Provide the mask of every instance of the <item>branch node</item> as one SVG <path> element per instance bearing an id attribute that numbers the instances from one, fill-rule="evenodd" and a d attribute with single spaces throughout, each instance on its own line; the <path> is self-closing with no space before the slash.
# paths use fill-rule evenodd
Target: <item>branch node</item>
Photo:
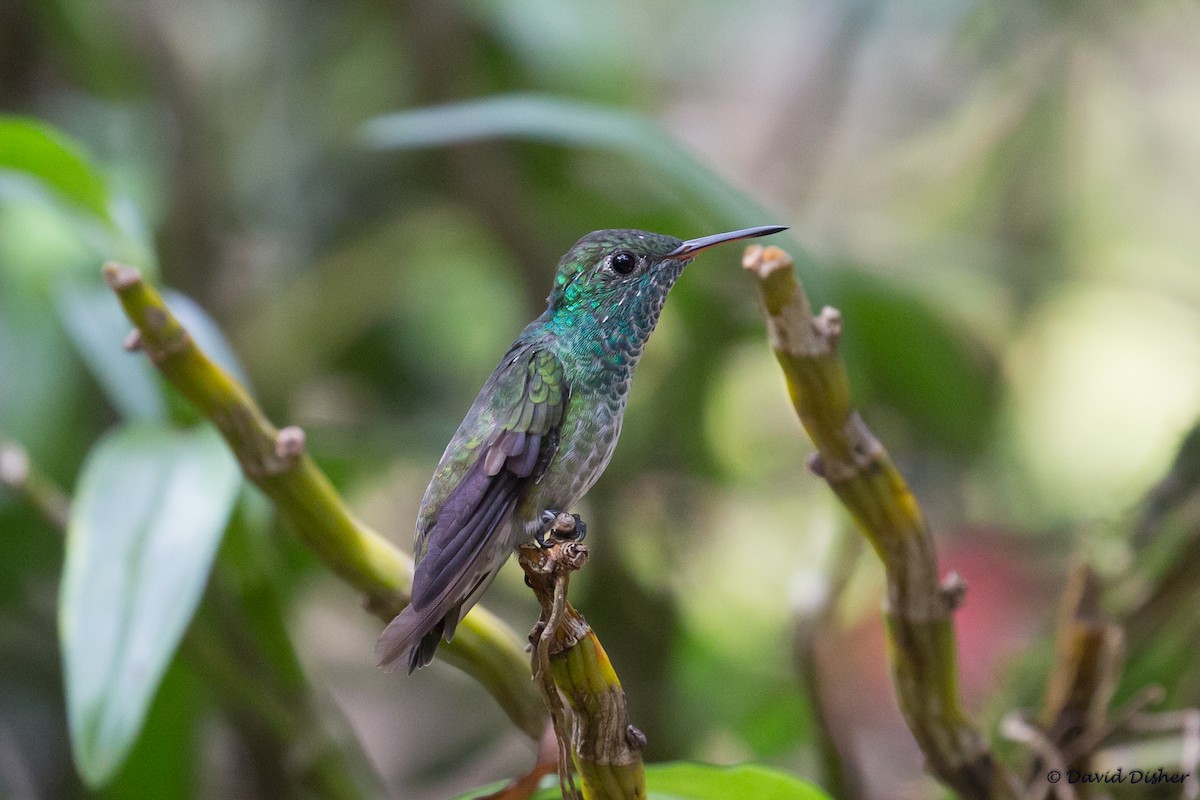
<path id="1" fill-rule="evenodd" d="M 825 306 L 813 321 L 814 330 L 828 343 L 830 351 L 836 348 L 840 340 L 843 326 L 843 317 L 839 310 L 830 306 Z"/>
<path id="2" fill-rule="evenodd" d="M 14 489 L 22 487 L 28 479 L 30 467 L 30 463 L 28 455 L 24 448 L 14 443 L 0 443 L 0 482 Z"/>
<path id="3" fill-rule="evenodd" d="M 558 534 L 567 538 L 575 532 L 577 523 L 575 516 L 566 512 L 559 512 L 554 519 L 550 531 L 551 534 Z"/>
<path id="4" fill-rule="evenodd" d="M 162 331 L 166 326 L 168 322 L 168 315 L 164 308 L 151 307 L 146 310 L 145 317 L 145 322 L 148 327 L 155 331 Z"/>
<path id="5" fill-rule="evenodd" d="M 126 290 L 139 284 L 142 279 L 140 271 L 133 267 L 114 262 L 107 262 L 103 267 L 103 274 L 106 281 L 113 290 L 118 292 Z"/>
<path id="6" fill-rule="evenodd" d="M 949 610 L 956 611 L 961 607 L 965 600 L 968 588 L 966 581 L 955 570 L 945 576 L 940 583 L 939 590 Z"/>
<path id="7" fill-rule="evenodd" d="M 140 329 L 134 328 L 129 333 L 123 341 L 122 346 L 125 351 L 130 352 L 135 352 L 141 350 L 143 346 L 143 341 Z"/>
<path id="8" fill-rule="evenodd" d="M 790 268 L 793 263 L 789 255 L 783 250 L 776 246 L 751 245 L 745 249 L 742 262 L 742 267 L 760 279 L 765 279 L 777 271 Z"/>
<path id="9" fill-rule="evenodd" d="M 806 468 L 814 475 L 819 478 L 828 479 L 828 471 L 825 461 L 819 452 L 813 452 L 806 458 Z"/>
<path id="10" fill-rule="evenodd" d="M 275 443 L 275 455 L 280 459 L 293 463 L 305 452 L 306 433 L 299 426 L 289 426 L 280 430 L 276 436 Z"/>
<path id="11" fill-rule="evenodd" d="M 639 751 L 645 748 L 647 744 L 647 737 L 640 729 L 630 723 L 626 728 L 625 737 L 626 742 L 630 749 Z"/>

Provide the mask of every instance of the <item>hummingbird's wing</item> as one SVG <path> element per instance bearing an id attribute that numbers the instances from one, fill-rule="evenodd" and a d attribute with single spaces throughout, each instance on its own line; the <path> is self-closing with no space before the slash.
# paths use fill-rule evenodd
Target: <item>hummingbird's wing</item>
<path id="1" fill-rule="evenodd" d="M 505 524 L 524 487 L 539 476 L 554 453 L 568 395 L 563 366 L 550 351 L 516 347 L 494 372 L 443 457 L 423 505 L 416 547 L 417 561 L 410 605 L 388 625 L 375 646 L 379 665 L 389 672 L 409 655 L 409 671 L 429 663 L 441 638 L 450 639 L 458 622 L 509 556 L 509 543 L 495 541 L 495 535 Z"/>

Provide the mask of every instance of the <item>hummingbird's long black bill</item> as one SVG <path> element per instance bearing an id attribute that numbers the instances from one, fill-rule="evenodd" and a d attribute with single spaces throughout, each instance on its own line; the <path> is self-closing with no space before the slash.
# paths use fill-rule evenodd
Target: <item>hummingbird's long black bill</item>
<path id="1" fill-rule="evenodd" d="M 665 257 L 668 258 L 690 258 L 693 254 L 713 246 L 727 242 L 765 236 L 787 230 L 787 226 L 761 226 L 716 234 L 685 241 Z"/>

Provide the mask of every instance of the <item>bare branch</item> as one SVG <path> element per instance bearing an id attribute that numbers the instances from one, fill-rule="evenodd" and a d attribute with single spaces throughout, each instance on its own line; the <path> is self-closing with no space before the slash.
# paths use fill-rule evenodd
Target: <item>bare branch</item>
<path id="1" fill-rule="evenodd" d="M 560 691 L 571 709 L 570 755 L 582 783 L 584 797 L 600 800 L 639 800 L 646 796 L 641 750 L 646 743 L 643 733 L 630 724 L 625 695 L 618 678 L 593 629 L 566 599 L 570 573 L 582 567 L 587 558 L 587 548 L 576 540 L 558 538 L 556 529 L 548 540 L 550 547 L 527 546 L 519 550 L 519 562 L 542 609 L 541 619 L 531 634 L 535 680 L 544 684 L 545 700 L 557 727 L 563 723 Z M 569 773 L 565 729 L 559 729 L 560 781 Z M 567 786 L 563 786 L 564 797 L 569 797 Z"/>
<path id="2" fill-rule="evenodd" d="M 813 473 L 823 477 L 850 513 L 884 565 L 887 582 L 886 628 L 892 644 L 889 655 L 900 708 L 935 777 L 967 799 L 1014 798 L 1020 794 L 1016 778 L 995 760 L 984 738 L 965 716 L 958 693 L 958 666 L 952 616 L 963 595 L 961 580 L 943 588 L 939 581 L 934 544 L 916 501 L 890 456 L 853 408 L 846 370 L 837 350 L 842 326 L 841 314 L 831 307 L 814 316 L 811 304 L 795 276 L 792 259 L 780 248 L 752 246 L 746 250 L 742 266 L 754 276 L 766 314 L 769 340 L 785 376 L 795 410 L 818 451 L 809 463 Z"/>

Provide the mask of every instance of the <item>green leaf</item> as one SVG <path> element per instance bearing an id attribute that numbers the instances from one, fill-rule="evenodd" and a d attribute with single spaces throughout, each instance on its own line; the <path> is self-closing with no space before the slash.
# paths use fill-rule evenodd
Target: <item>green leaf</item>
<path id="1" fill-rule="evenodd" d="M 678 193 L 689 208 L 705 210 L 715 223 L 733 228 L 777 222 L 777 217 L 693 156 L 649 118 L 618 108 L 547 95 L 511 93 L 474 100 L 397 112 L 370 120 L 360 129 L 360 138 L 367 146 L 379 149 L 408 149 L 434 147 L 494 138 L 513 138 L 575 148 L 591 148 L 617 152 L 637 160 L 662 186 L 670 188 L 673 201 L 679 202 Z M 784 240 L 810 290 L 823 296 L 825 280 L 795 239 Z"/>
<path id="2" fill-rule="evenodd" d="M 109 192 L 103 179 L 75 144 L 48 126 L 20 117 L 0 116 L 0 169 L 35 179 L 62 199 L 115 226 L 115 221 L 110 212 Z M 14 182 L 10 190 L 17 189 Z"/>
<path id="3" fill-rule="evenodd" d="M 76 219 L 73 230 L 102 258 L 130 260 L 145 268 L 154 268 L 153 251 L 139 213 L 127 198 L 112 192 L 104 176 L 90 161 L 80 146 L 50 126 L 28 118 L 0 115 L 0 199 L 36 200 L 56 206 Z"/>
<path id="4" fill-rule="evenodd" d="M 927 441 L 956 452 L 976 453 L 989 442 L 999 410 L 1001 389 L 999 359 L 966 324 L 954 324 L 923 299 L 860 271 L 845 270 L 838 275 L 840 308 L 846 322 L 842 348 L 848 362 L 862 366 L 868 384 L 857 389 L 860 397 L 879 401 L 901 413 Z"/>
<path id="5" fill-rule="evenodd" d="M 97 286 L 90 287 L 68 284 L 60 289 L 56 298 L 59 315 L 76 348 L 112 404 L 126 421 L 167 421 L 168 407 L 159 376 L 144 354 L 126 352 L 121 344 L 132 327 L 111 290 Z"/>
<path id="6" fill-rule="evenodd" d="M 91 788 L 103 785 L 121 765 L 139 735 L 151 700 L 197 606 L 240 484 L 238 466 L 215 431 L 207 427 L 178 432 L 156 426 L 124 427 L 102 439 L 89 455 L 82 471 L 69 525 L 59 615 L 69 725 L 75 761 L 83 779 Z"/>
<path id="7" fill-rule="evenodd" d="M 143 353 L 127 353 L 121 344 L 132 327 L 112 292 L 106 288 L 67 284 L 60 288 L 56 298 L 59 315 L 75 346 L 113 405 L 127 421 L 165 421 L 171 418 L 164 383 Z M 164 290 L 165 301 L 202 350 L 245 386 L 249 387 L 248 379 L 233 350 L 218 327 L 197 303 L 178 291 Z"/>
<path id="8" fill-rule="evenodd" d="M 125 760 L 120 770 L 115 773 L 98 800 L 146 800 L 148 787 L 154 787 L 154 796 L 176 800 L 186 800 L 197 795 L 198 784 L 204 783 L 196 767 L 201 758 L 201 744 L 205 735 L 203 724 L 212 707 L 205 702 L 211 699 L 211 688 L 204 685 L 203 679 L 185 659 L 176 659 L 168 667 L 148 712 L 141 735 Z"/>
<path id="9" fill-rule="evenodd" d="M 815 785 L 782 772 L 754 764 L 721 767 L 683 762 L 648 766 L 645 773 L 649 800 L 829 800 L 829 796 Z"/>
<path id="10" fill-rule="evenodd" d="M 647 766 L 645 770 L 647 793 L 647 800 L 830 800 L 829 795 L 813 784 L 780 771 L 753 764 L 722 767 L 685 762 L 672 762 Z M 561 798 L 557 777 L 551 774 L 541 781 L 540 787 L 530 800 L 557 800 Z M 500 790 L 507 782 L 497 782 L 459 796 L 456 800 L 470 800 Z"/>
<path id="11" fill-rule="evenodd" d="M 71 440 L 80 435 L 78 427 L 70 421 L 78 418 L 78 409 L 84 404 L 83 373 L 75 365 L 71 356 L 71 344 L 55 320 L 53 310 L 43 295 L 20 285 L 8 285 L 0 279 L 0 432 L 27 445 L 37 460 L 46 461 L 63 448 L 74 453 L 77 445 Z"/>

